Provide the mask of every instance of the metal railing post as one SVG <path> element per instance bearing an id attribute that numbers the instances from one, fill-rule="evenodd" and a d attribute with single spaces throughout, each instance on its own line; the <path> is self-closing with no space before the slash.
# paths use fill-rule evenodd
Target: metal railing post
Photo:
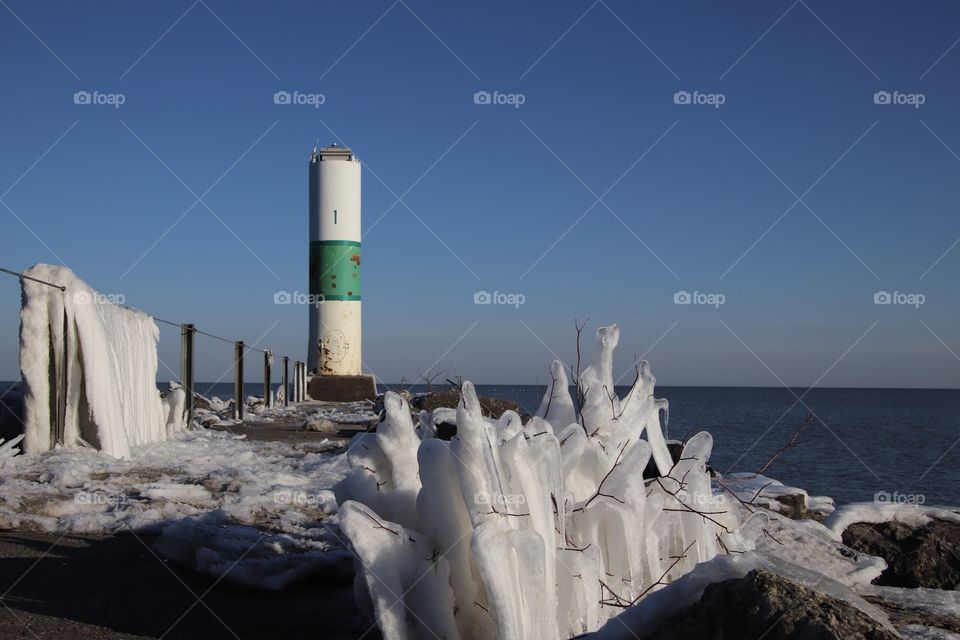
<path id="1" fill-rule="evenodd" d="M 235 344 L 235 396 L 234 419 L 243 420 L 245 398 L 243 392 L 243 368 L 244 348 L 245 346 L 243 341 L 237 341 Z"/>
<path id="2" fill-rule="evenodd" d="M 294 365 L 293 378 L 293 401 L 296 403 L 300 402 L 300 384 L 299 380 L 300 368 L 300 361 L 295 361 Z"/>
<path id="3" fill-rule="evenodd" d="M 58 379 L 57 414 L 55 424 L 55 445 L 61 445 L 65 444 L 65 437 L 67 394 L 68 376 L 67 372 L 68 348 L 69 341 L 68 332 L 69 322 L 68 320 L 65 301 L 64 301 L 63 324 L 63 349 L 61 355 L 61 365 L 57 371 Z"/>
<path id="4" fill-rule="evenodd" d="M 285 407 L 289 405 L 288 369 L 288 363 L 289 359 L 288 356 L 283 356 L 282 361 L 282 378 L 283 400 L 283 406 Z"/>
<path id="5" fill-rule="evenodd" d="M 271 381 L 272 352 L 267 349 L 264 353 L 264 399 L 265 405 L 268 409 L 273 406 L 273 401 L 271 385 Z"/>
<path id="6" fill-rule="evenodd" d="M 296 402 L 303 402 L 304 398 L 304 394 L 303 375 L 305 363 L 297 361 L 297 370 L 296 381 L 297 387 Z"/>
<path id="7" fill-rule="evenodd" d="M 181 383 L 186 395 L 184 411 L 187 427 L 192 426 L 194 411 L 194 334 L 195 328 L 193 324 L 186 323 L 181 325 Z"/>

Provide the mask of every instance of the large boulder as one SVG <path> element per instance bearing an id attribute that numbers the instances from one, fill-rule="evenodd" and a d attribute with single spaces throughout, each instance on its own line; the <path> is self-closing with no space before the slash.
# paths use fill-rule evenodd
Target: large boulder
<path id="1" fill-rule="evenodd" d="M 874 524 L 866 523 L 855 523 L 846 528 L 842 535 L 843 544 L 867 554 L 882 557 L 889 566 L 873 583 L 880 585 L 911 588 L 956 589 L 960 586 L 960 523 L 934 519 L 924 526 L 914 527 L 895 521 Z"/>
<path id="2" fill-rule="evenodd" d="M 418 410 L 432 411 L 438 408 L 457 408 L 460 398 L 460 392 L 458 388 L 450 388 L 432 392 L 428 394 L 415 397 L 411 403 L 412 407 Z M 520 413 L 519 405 L 515 402 L 508 400 L 483 396 L 477 396 L 484 416 L 499 418 L 504 411 L 510 410 Z"/>
<path id="3" fill-rule="evenodd" d="M 775 574 L 755 569 L 743 577 L 708 585 L 699 602 L 682 609 L 645 640 L 737 640 L 749 638 L 762 638 L 769 640 L 898 640 L 899 636 L 852 605 L 795 583 Z"/>

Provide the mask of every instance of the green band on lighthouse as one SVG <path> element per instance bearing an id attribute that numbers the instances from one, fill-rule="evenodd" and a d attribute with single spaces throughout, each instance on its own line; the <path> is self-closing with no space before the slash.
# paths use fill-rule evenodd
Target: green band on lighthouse
<path id="1" fill-rule="evenodd" d="M 344 240 L 310 241 L 310 258 L 309 281 L 310 295 L 323 295 L 325 300 L 344 301 L 361 301 L 360 279 L 361 247 L 360 242 Z"/>

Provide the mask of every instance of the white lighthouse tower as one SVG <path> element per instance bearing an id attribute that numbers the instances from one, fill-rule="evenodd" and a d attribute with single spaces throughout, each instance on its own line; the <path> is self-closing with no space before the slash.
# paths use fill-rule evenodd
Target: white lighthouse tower
<path id="1" fill-rule="evenodd" d="M 375 383 L 372 376 L 363 375 L 361 345 L 361 164 L 350 149 L 334 145 L 311 152 L 309 167 L 309 223 L 310 233 L 309 256 L 309 288 L 312 300 L 309 308 L 308 383 L 308 395 L 316 400 L 350 401 L 376 397 Z"/>

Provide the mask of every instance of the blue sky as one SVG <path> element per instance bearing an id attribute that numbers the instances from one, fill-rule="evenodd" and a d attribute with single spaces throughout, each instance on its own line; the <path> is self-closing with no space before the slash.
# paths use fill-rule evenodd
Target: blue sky
<path id="1" fill-rule="evenodd" d="M 674 2 L 278 2 L 1 2 L 0 13 L 0 140 L 0 266 L 19 270 L 37 262 L 65 263 L 97 289 L 155 315 L 304 358 L 308 310 L 272 304 L 274 292 L 307 290 L 307 157 L 316 140 L 349 144 L 364 162 L 364 361 L 381 380 L 412 380 L 428 369 L 446 369 L 478 382 L 543 383 L 553 356 L 572 357 L 575 317 L 623 328 L 617 366 L 628 371 L 634 355 L 646 354 L 661 384 L 957 387 L 960 383 L 958 306 L 960 161 L 958 98 L 960 8 L 949 2 Z M 17 379 L 18 283 L 7 276 L 0 284 L 0 379 Z M 198 380 L 229 379 L 230 347 L 206 339 L 199 344 Z M 477 291 L 523 294 L 523 306 L 473 304 Z M 161 328 L 160 359 L 177 370 L 178 332 Z M 322 106 L 273 104 L 276 91 L 324 95 Z M 877 291 L 923 294 L 923 305 L 873 304 Z M 723 305 L 674 304 L 681 291 L 723 295 Z M 122 95 L 123 105 L 73 103 L 77 91 Z M 477 91 L 522 96 L 523 105 L 474 103 Z M 875 104 L 876 92 L 921 104 Z M 675 93 L 686 91 L 696 100 L 724 104 L 675 104 Z"/>

